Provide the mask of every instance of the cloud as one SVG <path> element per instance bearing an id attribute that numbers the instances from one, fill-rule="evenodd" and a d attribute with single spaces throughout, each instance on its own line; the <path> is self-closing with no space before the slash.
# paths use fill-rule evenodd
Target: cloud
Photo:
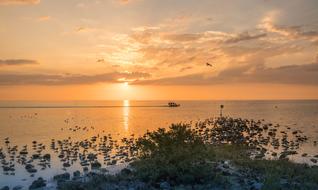
<path id="1" fill-rule="evenodd" d="M 0 0 L 0 5 L 34 5 L 40 3 L 40 0 Z"/>
<path id="2" fill-rule="evenodd" d="M 134 72 L 125 72 L 121 73 L 117 72 L 108 73 L 93 75 L 72 75 L 68 74 L 64 75 L 36 74 L 0 74 L 0 85 L 63 85 L 84 84 L 91 84 L 105 82 L 117 82 L 128 81 L 141 80 L 150 77 L 150 73 Z"/>
<path id="3" fill-rule="evenodd" d="M 241 33 L 233 37 L 226 40 L 225 39 L 225 43 L 239 43 L 237 42 L 252 40 L 262 38 L 267 36 L 267 34 L 265 33 L 255 35 L 251 35 L 247 32 L 243 32 L 245 33 Z"/>
<path id="4" fill-rule="evenodd" d="M 37 18 L 37 21 L 48 21 L 52 19 L 52 17 L 48 16 L 41 16 Z"/>
<path id="5" fill-rule="evenodd" d="M 194 67 L 188 66 L 186 67 L 184 67 L 180 69 L 180 72 L 182 72 L 192 69 Z"/>
<path id="6" fill-rule="evenodd" d="M 318 40 L 318 31 L 314 30 L 310 29 L 312 30 L 305 29 L 305 26 L 299 25 L 294 25 L 290 26 L 286 25 L 279 25 L 274 22 L 278 14 L 277 12 L 271 12 L 263 18 L 261 24 L 260 23 L 259 27 L 266 30 L 267 32 L 276 33 L 286 37 L 288 37 L 291 39 L 295 39 L 302 38 L 307 39 L 313 41 Z"/>
<path id="7" fill-rule="evenodd" d="M 160 85 L 204 85 L 227 84 L 242 84 L 253 83 L 284 84 L 290 84 L 313 85 L 318 85 L 318 62 L 310 64 L 302 65 L 292 65 L 284 66 L 276 68 L 267 68 L 263 65 L 247 65 L 233 68 L 229 68 L 221 72 L 216 76 L 210 76 L 209 74 L 203 73 L 189 75 L 177 77 L 164 78 L 155 80 L 136 81 L 135 84 Z"/>
<path id="8" fill-rule="evenodd" d="M 121 3 L 126 3 L 130 2 L 130 0 L 117 0 Z"/>
<path id="9" fill-rule="evenodd" d="M 1 60 L 0 58 L 0 66 L 4 66 L 8 65 L 6 66 L 22 65 L 29 65 L 38 64 L 38 62 L 34 60 L 22 59 L 13 59 Z"/>
<path id="10" fill-rule="evenodd" d="M 135 0 L 116 0 L 117 2 L 123 5 L 125 5 L 131 3 L 133 1 L 137 1 Z"/>
<path id="11" fill-rule="evenodd" d="M 114 37 L 115 42 L 115 46 L 110 53 L 106 53 L 104 57 L 107 62 L 118 65 L 124 65 L 128 67 L 133 68 L 138 66 L 144 69 L 151 67 L 161 68 L 159 70 L 152 72 L 154 79 L 180 76 L 185 73 L 194 75 L 198 73 L 203 73 L 207 72 L 210 74 L 215 75 L 225 69 L 253 63 L 253 64 L 260 65 L 253 60 L 262 60 L 261 63 L 267 65 L 271 61 L 282 55 L 290 57 L 305 52 L 310 45 L 306 39 L 301 43 L 289 43 L 291 40 L 277 40 L 278 38 L 272 36 L 271 32 L 262 30 L 256 28 L 249 31 L 236 33 L 232 32 L 212 31 L 191 32 L 187 31 L 183 32 L 172 30 L 170 25 L 166 23 L 153 26 L 145 26 L 134 28 L 130 34 L 124 34 Z M 205 65 L 206 62 L 213 64 L 213 69 L 207 69 Z M 314 35 L 314 33 L 309 34 Z"/>

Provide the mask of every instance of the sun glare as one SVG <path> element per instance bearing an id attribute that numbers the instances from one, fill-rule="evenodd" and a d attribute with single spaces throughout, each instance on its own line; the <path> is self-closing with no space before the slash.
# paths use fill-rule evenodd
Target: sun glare
<path id="1" fill-rule="evenodd" d="M 123 126 L 125 131 L 128 131 L 129 127 L 129 107 L 130 105 L 129 100 L 123 100 Z"/>

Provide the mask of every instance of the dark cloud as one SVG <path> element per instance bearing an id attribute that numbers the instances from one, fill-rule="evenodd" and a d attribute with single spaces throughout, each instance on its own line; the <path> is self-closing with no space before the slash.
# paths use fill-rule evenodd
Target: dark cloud
<path id="1" fill-rule="evenodd" d="M 313 64 L 299 65 L 294 65 L 284 66 L 276 68 L 267 68 L 263 65 L 249 65 L 227 69 L 223 71 L 216 76 L 212 77 L 202 73 L 178 77 L 166 78 L 155 80 L 151 80 L 137 81 L 136 84 L 166 85 L 204 85 L 227 84 L 238 83 L 242 84 L 249 83 L 255 83 L 284 84 L 290 84 L 313 85 L 318 85 L 318 63 L 311 63 Z"/>
<path id="2" fill-rule="evenodd" d="M 73 75 L 69 74 L 63 75 L 36 74 L 0 74 L 0 85 L 57 85 L 61 85 L 82 84 L 90 84 L 102 82 L 118 82 L 118 80 L 127 81 L 135 80 L 139 80 L 150 77 L 149 73 L 136 72 L 128 73 L 124 73 L 115 72 L 111 73 L 107 73 L 94 75 Z"/>
<path id="3" fill-rule="evenodd" d="M 245 32 L 240 34 L 239 34 L 236 36 L 229 39 L 224 42 L 227 43 L 238 43 L 238 42 L 251 40 L 258 39 L 264 37 L 266 37 L 267 34 L 265 33 L 255 35 L 251 35 L 247 32 Z"/>
<path id="4" fill-rule="evenodd" d="M 175 41 L 180 42 L 185 42 L 196 41 L 203 37 L 203 34 L 167 34 L 169 35 L 165 35 L 164 34 L 163 39 L 175 42 Z"/>
<path id="5" fill-rule="evenodd" d="M 22 59 L 13 59 L 1 60 L 0 58 L 0 66 L 6 65 L 10 66 L 13 65 L 23 65 L 38 64 L 38 62 L 34 60 Z"/>

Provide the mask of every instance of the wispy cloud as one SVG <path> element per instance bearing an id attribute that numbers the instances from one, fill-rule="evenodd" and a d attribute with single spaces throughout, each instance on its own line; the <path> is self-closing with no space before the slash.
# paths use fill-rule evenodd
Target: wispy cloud
<path id="1" fill-rule="evenodd" d="M 245 33 L 241 33 L 234 36 L 233 37 L 226 40 L 225 39 L 225 43 L 239 43 L 237 42 L 252 40 L 262 38 L 267 36 L 267 34 L 265 33 L 258 34 L 254 35 L 250 35 L 249 32 L 243 32 Z"/>
<path id="2" fill-rule="evenodd" d="M 38 21 L 48 21 L 52 19 L 52 17 L 50 16 L 41 16 L 36 19 Z"/>
<path id="3" fill-rule="evenodd" d="M 314 41 L 318 40 L 318 30 L 312 30 L 304 29 L 306 28 L 302 25 L 294 25 L 290 26 L 286 25 L 281 25 L 275 24 L 275 20 L 278 14 L 278 12 L 271 12 L 263 18 L 263 19 L 259 26 L 261 28 L 266 30 L 267 32 L 276 33 L 289 38 L 292 39 L 304 38 L 309 40 Z"/>
<path id="4" fill-rule="evenodd" d="M 40 3 L 40 0 L 0 0 L 0 5 L 32 5 Z"/>
<path id="5" fill-rule="evenodd" d="M 313 64 L 299 65 L 294 65 L 284 66 L 276 68 L 267 68 L 262 65 L 250 65 L 239 67 L 229 68 L 223 71 L 216 76 L 211 76 L 206 73 L 201 73 L 177 77 L 161 78 L 163 79 L 152 80 L 136 81 L 135 84 L 158 85 L 204 85 L 227 84 L 248 84 L 252 83 L 283 84 L 291 84 L 314 85 L 318 85 L 318 63 L 311 63 Z"/>
<path id="6" fill-rule="evenodd" d="M 0 58 L 0 66 L 14 66 L 25 65 L 29 65 L 38 64 L 38 62 L 34 60 L 22 59 L 13 59 L 1 60 Z"/>
<path id="7" fill-rule="evenodd" d="M 84 84 L 104 83 L 115 82 L 132 81 L 141 80 L 150 77 L 150 73 L 134 72 L 131 73 L 127 72 L 111 72 L 113 73 L 108 73 L 92 75 L 69 75 L 71 74 L 64 75 L 58 74 L 54 75 L 50 74 L 0 74 L 0 85 L 26 85 L 30 84 L 35 85 L 61 85 Z"/>

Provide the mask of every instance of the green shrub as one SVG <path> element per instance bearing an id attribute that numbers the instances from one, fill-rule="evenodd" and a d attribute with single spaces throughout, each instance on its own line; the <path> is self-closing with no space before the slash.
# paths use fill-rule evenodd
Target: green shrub
<path id="1" fill-rule="evenodd" d="M 144 181 L 155 183 L 162 181 L 168 181 L 172 184 L 199 184 L 211 179 L 213 175 L 212 170 L 213 165 L 211 161 L 214 157 L 214 153 L 210 146 L 206 145 L 201 137 L 194 132 L 188 124 L 173 124 L 168 131 L 161 128 L 154 132 L 148 132 L 144 137 L 137 139 L 136 146 L 138 151 L 139 159 L 131 164 L 134 170 L 136 176 Z"/>

